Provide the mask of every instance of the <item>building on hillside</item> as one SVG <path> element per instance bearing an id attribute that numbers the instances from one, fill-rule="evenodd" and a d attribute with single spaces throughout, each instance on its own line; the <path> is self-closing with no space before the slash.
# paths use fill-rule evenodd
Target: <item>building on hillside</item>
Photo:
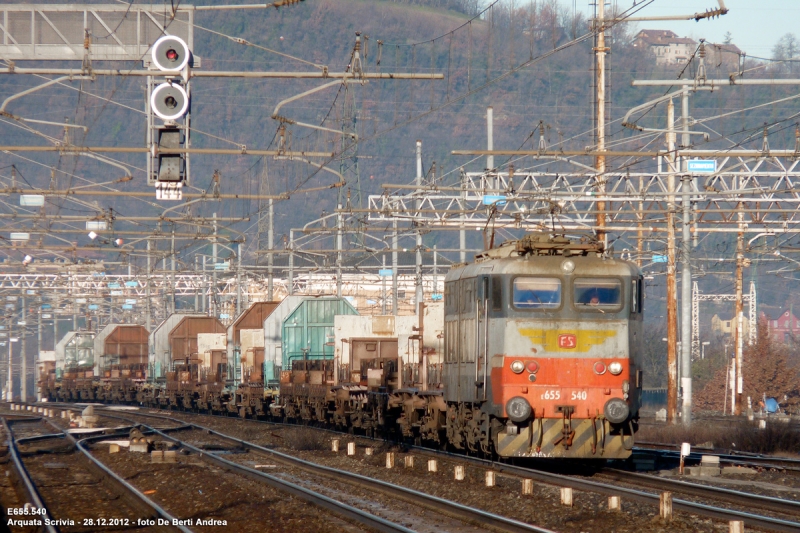
<path id="1" fill-rule="evenodd" d="M 705 47 L 706 51 L 706 55 L 705 64 L 710 77 L 711 69 L 721 68 L 730 72 L 738 71 L 739 67 L 739 63 L 742 52 L 735 44 L 724 44 L 706 43 Z"/>
<path id="2" fill-rule="evenodd" d="M 693 39 L 680 37 L 671 30 L 641 30 L 634 38 L 633 45 L 637 48 L 650 51 L 655 55 L 657 65 L 666 65 L 680 63 L 688 61 L 697 48 L 697 44 Z"/>
<path id="3" fill-rule="evenodd" d="M 774 341 L 785 343 L 791 343 L 796 336 L 800 336 L 800 320 L 793 314 L 792 310 L 785 310 L 777 319 L 773 319 L 767 316 L 767 323 L 770 335 Z"/>
<path id="4" fill-rule="evenodd" d="M 733 339 L 733 335 L 736 325 L 733 318 L 727 319 L 720 318 L 716 313 L 711 320 L 711 330 L 714 335 L 718 337 L 729 337 L 732 342 Z M 743 338 L 746 340 L 749 336 L 750 325 L 749 320 L 745 319 L 743 321 Z"/>

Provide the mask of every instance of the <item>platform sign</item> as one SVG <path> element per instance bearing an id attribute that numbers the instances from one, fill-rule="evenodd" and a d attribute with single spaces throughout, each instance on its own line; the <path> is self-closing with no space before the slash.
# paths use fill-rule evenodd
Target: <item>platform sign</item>
<path id="1" fill-rule="evenodd" d="M 99 305 L 97 304 L 90 304 L 88 307 L 89 310 L 97 310 L 99 309 Z"/>
<path id="2" fill-rule="evenodd" d="M 51 309 L 51 304 L 43 303 L 45 304 L 41 304 L 40 308 L 43 309 Z"/>
<path id="3" fill-rule="evenodd" d="M 108 288 L 111 289 L 117 289 L 121 288 L 121 285 L 119 283 L 115 282 L 109 282 L 108 284 Z"/>
<path id="4" fill-rule="evenodd" d="M 224 271 L 229 270 L 230 265 L 229 262 L 221 262 L 223 263 L 218 263 L 214 264 L 214 269 L 216 270 L 220 270 Z"/>
<path id="5" fill-rule="evenodd" d="M 379 272 L 379 276 L 384 277 L 390 277 L 394 274 L 392 269 L 380 269 Z"/>
<path id="6" fill-rule="evenodd" d="M 131 305 L 135 305 L 137 302 L 137 300 L 135 299 L 126 299 L 125 302 L 125 304 Z"/>
<path id="7" fill-rule="evenodd" d="M 134 288 L 138 286 L 138 282 L 136 281 L 126 281 L 125 284 L 126 287 L 129 287 Z"/>
<path id="8" fill-rule="evenodd" d="M 655 263 L 667 263 L 668 259 L 666 255 L 653 255 L 652 260 Z"/>
<path id="9" fill-rule="evenodd" d="M 131 304 L 123 304 L 122 307 L 123 310 L 131 310 L 133 309 L 133 305 Z"/>
<path id="10" fill-rule="evenodd" d="M 43 195 L 36 195 L 24 194 L 20 196 L 20 206 L 39 207 L 43 206 L 45 199 Z"/>
<path id="11" fill-rule="evenodd" d="M 85 298 L 77 298 L 75 301 L 76 304 L 85 304 L 87 303 L 87 299 Z"/>
<path id="12" fill-rule="evenodd" d="M 42 314 L 41 317 L 43 319 L 50 319 L 52 318 L 52 314 Z"/>
<path id="13" fill-rule="evenodd" d="M 713 173 L 717 171 L 717 160 L 688 160 L 687 163 L 687 169 L 689 172 L 700 173 Z"/>
<path id="14" fill-rule="evenodd" d="M 107 230 L 107 221 L 99 221 L 95 220 L 93 221 L 86 221 L 85 226 L 86 224 L 86 230 L 98 231 Z"/>
<path id="15" fill-rule="evenodd" d="M 220 319 L 226 319 L 230 318 L 230 315 L 226 313 L 221 313 L 219 316 Z"/>
<path id="16" fill-rule="evenodd" d="M 503 195 L 484 195 L 482 201 L 484 205 L 496 205 L 501 206 L 506 204 L 507 197 Z"/>
<path id="17" fill-rule="evenodd" d="M 435 301 L 439 301 L 443 300 L 443 295 L 439 293 L 435 293 L 431 295 L 432 300 Z"/>
<path id="18" fill-rule="evenodd" d="M 10 235 L 10 240 L 15 241 L 28 241 L 30 238 L 30 234 L 25 232 L 11 232 Z"/>
<path id="19" fill-rule="evenodd" d="M 26 326 L 27 324 L 28 323 L 24 320 L 19 320 L 17 323 L 17 325 L 22 326 Z"/>
<path id="20" fill-rule="evenodd" d="M 110 293 L 111 296 L 121 296 L 123 295 L 123 291 L 121 290 L 111 290 Z"/>
<path id="21" fill-rule="evenodd" d="M 26 289 L 26 294 L 29 295 L 36 295 L 36 290 L 32 289 L 28 289 L 27 291 Z"/>

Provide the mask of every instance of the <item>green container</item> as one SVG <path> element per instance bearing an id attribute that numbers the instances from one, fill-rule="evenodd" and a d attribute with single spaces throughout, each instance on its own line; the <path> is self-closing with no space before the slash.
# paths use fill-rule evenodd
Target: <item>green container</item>
<path id="1" fill-rule="evenodd" d="M 332 359 L 334 354 L 334 315 L 358 315 L 355 309 L 345 298 L 330 297 L 326 298 L 310 298 L 305 300 L 283 321 L 281 345 L 282 359 L 282 368 L 290 371 L 292 361 L 306 359 Z"/>

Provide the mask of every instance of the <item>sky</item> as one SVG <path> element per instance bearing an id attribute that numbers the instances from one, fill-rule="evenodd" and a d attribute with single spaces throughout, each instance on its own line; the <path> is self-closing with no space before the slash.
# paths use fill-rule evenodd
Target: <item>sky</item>
<path id="1" fill-rule="evenodd" d="M 711 20 L 683 21 L 637 22 L 638 29 L 670 29 L 682 37 L 689 37 L 695 40 L 703 38 L 710 42 L 722 43 L 726 32 L 731 32 L 733 43 L 750 56 L 769 58 L 773 47 L 778 39 L 786 33 L 793 33 L 800 38 L 800 0 L 724 0 L 725 5 L 729 10 L 728 14 Z M 717 0 L 654 0 L 650 5 L 639 11 L 633 16 L 645 16 L 688 15 L 717 8 Z M 594 11 L 589 5 L 590 0 L 557 0 L 563 5 L 571 9 L 575 7 L 588 15 Z M 608 6 L 615 2 L 621 10 L 630 8 L 635 0 L 606 0 Z M 636 0 L 637 5 L 648 0 Z M 517 5 L 525 0 L 516 0 Z"/>

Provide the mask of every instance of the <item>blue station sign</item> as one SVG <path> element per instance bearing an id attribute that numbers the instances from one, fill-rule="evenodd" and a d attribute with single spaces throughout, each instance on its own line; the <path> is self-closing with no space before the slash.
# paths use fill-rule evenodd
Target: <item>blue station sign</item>
<path id="1" fill-rule="evenodd" d="M 687 169 L 689 172 L 702 173 L 713 173 L 717 171 L 717 160 L 688 160 L 687 163 Z"/>

